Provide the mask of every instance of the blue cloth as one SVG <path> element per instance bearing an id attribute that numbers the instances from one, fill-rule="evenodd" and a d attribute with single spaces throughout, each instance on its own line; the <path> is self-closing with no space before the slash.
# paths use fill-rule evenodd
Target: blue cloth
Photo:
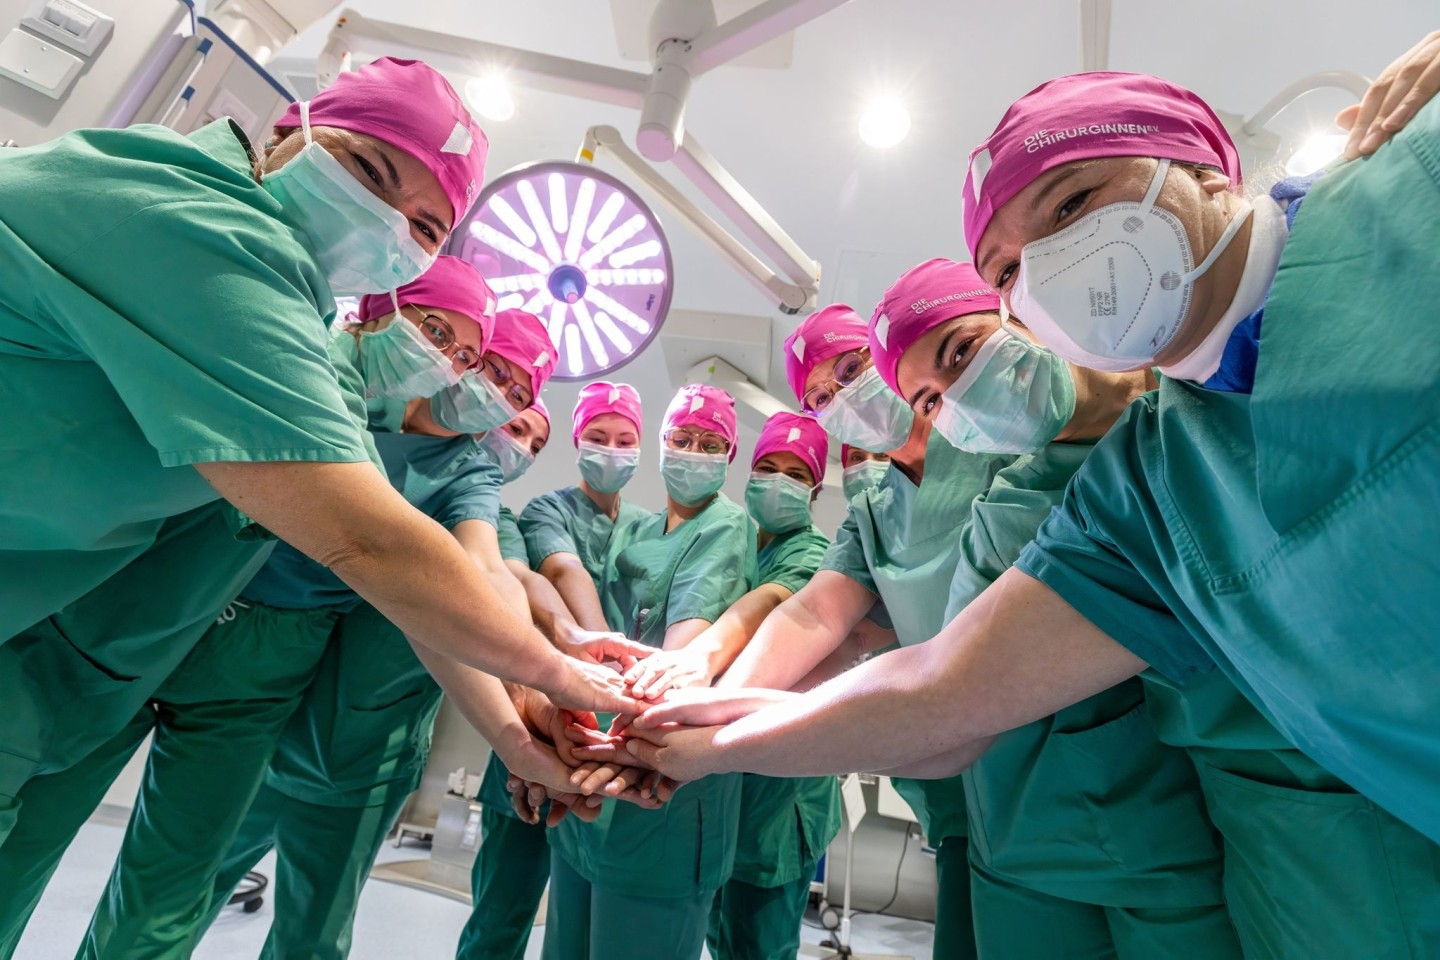
<path id="1" fill-rule="evenodd" d="M 1231 392 L 1249 393 L 1253 388 L 1263 313 L 1263 307 L 1242 320 L 1236 327 L 1226 344 L 1217 372 L 1201 384 L 1207 389 Z M 1278 182 L 1270 191 L 1270 197 L 1284 208 L 1287 230 L 1292 229 L 1303 200 L 1314 183 L 1323 175 L 1322 171 L 1308 176 L 1291 178 Z"/>

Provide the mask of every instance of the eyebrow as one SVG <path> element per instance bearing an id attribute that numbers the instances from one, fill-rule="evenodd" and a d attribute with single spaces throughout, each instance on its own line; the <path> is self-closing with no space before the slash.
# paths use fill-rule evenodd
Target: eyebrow
<path id="1" fill-rule="evenodd" d="M 1049 184 L 1034 197 L 1029 205 L 1030 212 L 1034 212 L 1040 209 L 1051 195 L 1059 186 L 1088 168 L 1089 164 L 1083 163 L 1077 163 L 1056 176 Z M 988 271 L 990 264 L 999 254 L 998 250 L 992 250 L 987 256 L 983 257 L 977 266 L 983 277 Z"/>
<path id="2" fill-rule="evenodd" d="M 948 354 L 949 346 L 959 332 L 958 327 L 945 336 L 938 345 L 934 359 L 934 369 L 938 371 L 944 369 L 944 359 Z M 912 395 L 909 402 L 912 407 L 918 402 L 921 396 L 925 391 L 925 387 L 921 386 Z"/>

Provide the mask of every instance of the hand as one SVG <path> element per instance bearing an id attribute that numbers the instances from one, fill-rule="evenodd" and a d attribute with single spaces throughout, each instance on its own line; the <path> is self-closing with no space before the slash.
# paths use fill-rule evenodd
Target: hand
<path id="1" fill-rule="evenodd" d="M 562 708 L 620 713 L 635 713 L 644 708 L 644 703 L 626 695 L 627 687 L 621 674 L 610 668 L 588 661 L 570 657 L 557 657 L 557 662 L 560 666 L 560 673 L 553 687 L 541 688 L 556 705 Z"/>
<path id="2" fill-rule="evenodd" d="M 572 626 L 555 645 L 567 656 L 597 664 L 616 663 L 623 670 L 629 670 L 639 661 L 657 652 L 656 648 L 629 640 L 619 633 L 588 631 Z"/>
<path id="3" fill-rule="evenodd" d="M 663 702 L 652 706 L 634 720 L 630 729 L 638 735 L 638 731 L 656 728 L 666 724 L 676 724 L 692 726 L 707 726 L 728 724 L 768 706 L 790 700 L 799 695 L 790 692 L 753 688 L 692 688 L 684 690 L 672 690 Z M 586 759 L 599 759 L 588 755 Z"/>
<path id="4" fill-rule="evenodd" d="M 634 737 L 626 741 L 626 748 L 634 760 L 662 773 L 668 778 L 682 784 L 712 774 L 726 772 L 719 747 L 715 744 L 715 739 L 722 726 L 698 727 L 667 726 L 659 729 L 634 730 Z"/>
<path id="5" fill-rule="evenodd" d="M 1371 154 L 1407 124 L 1415 115 L 1440 89 L 1440 30 L 1431 33 L 1386 68 L 1370 87 L 1360 104 L 1342 110 L 1336 117 L 1336 125 L 1351 132 L 1343 154 L 1347 160 Z"/>
<path id="6" fill-rule="evenodd" d="M 631 666 L 626 672 L 624 678 L 630 685 L 630 693 L 638 699 L 659 700 L 668 690 L 689 687 L 709 687 L 713 680 L 706 657 L 682 649 L 658 652 L 646 659 Z"/>
<path id="7" fill-rule="evenodd" d="M 561 792 L 511 776 L 507 784 L 514 810 L 524 821 L 533 825 L 539 823 L 539 812 L 546 802 L 550 803 L 545 822 L 546 828 L 556 826 L 568 815 L 572 813 L 584 821 L 589 822 L 598 818 L 603 801 L 601 797 L 585 797 L 575 793 Z"/>
<path id="8" fill-rule="evenodd" d="M 627 801 L 648 809 L 656 809 L 673 794 L 673 788 L 661 799 L 659 788 L 663 778 L 660 773 L 621 763 L 588 764 L 584 768 L 572 772 L 571 781 L 577 791 L 594 797 L 598 795 Z"/>

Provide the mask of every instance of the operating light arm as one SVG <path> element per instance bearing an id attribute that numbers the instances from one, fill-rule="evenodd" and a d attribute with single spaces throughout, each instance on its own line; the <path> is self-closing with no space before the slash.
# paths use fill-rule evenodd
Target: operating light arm
<path id="1" fill-rule="evenodd" d="M 691 225 L 711 247 L 737 269 L 770 299 L 774 299 L 783 312 L 794 314 L 813 306 L 818 295 L 818 266 L 801 252 L 800 256 L 814 271 L 805 284 L 787 282 L 739 242 L 718 222 L 684 195 L 648 163 L 625 144 L 618 130 L 610 126 L 597 126 L 588 130 L 578 158 L 590 163 L 602 147 L 633 175 L 643 181 L 670 210 Z M 725 206 L 712 191 L 724 188 L 713 186 L 708 191 L 703 180 L 696 184 L 721 206 Z M 788 242 L 788 237 L 775 226 L 776 231 Z M 759 209 L 748 193 L 744 196 Z M 803 269 L 792 263 L 792 270 Z"/>
<path id="2" fill-rule="evenodd" d="M 795 30 L 812 20 L 844 4 L 849 0 L 768 0 L 704 32 L 690 41 L 685 63 L 691 76 L 695 77 L 735 59 L 768 42 Z"/>
<path id="3" fill-rule="evenodd" d="M 1258 133 L 1283 110 L 1304 94 L 1317 89 L 1332 87 L 1346 90 L 1354 94 L 1358 100 L 1362 101 L 1372 82 L 1360 74 L 1350 71 L 1337 70 L 1321 72 L 1304 77 L 1286 87 L 1257 111 L 1252 117 L 1245 121 L 1242 127 L 1244 133 L 1253 137 Z"/>
<path id="4" fill-rule="evenodd" d="M 363 55 L 388 56 L 412 54 L 441 70 L 474 75 L 478 64 L 502 69 L 511 77 L 535 89 L 635 109 L 642 108 L 649 76 L 640 73 L 544 54 L 378 20 L 345 9 L 331 30 L 325 56 L 336 63 L 348 55 L 352 60 Z M 320 76 L 322 87 L 334 77 Z"/>

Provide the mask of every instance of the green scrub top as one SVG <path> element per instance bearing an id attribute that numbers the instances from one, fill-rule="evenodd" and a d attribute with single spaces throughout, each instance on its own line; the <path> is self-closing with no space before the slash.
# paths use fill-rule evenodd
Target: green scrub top
<path id="1" fill-rule="evenodd" d="M 350 806 L 379 802 L 395 782 L 419 781 L 427 754 L 433 719 L 441 694 L 400 630 L 363 601 L 342 616 L 336 634 L 323 655 L 317 677 L 285 729 L 267 775 L 268 786 L 307 802 Z M 442 437 L 376 432 L 373 438 L 392 484 L 418 509 L 450 530 L 466 520 L 478 520 L 499 527 L 501 470 L 471 436 Z"/>
<path id="2" fill-rule="evenodd" d="M 892 468 L 879 485 L 852 499 L 846 519 L 820 568 L 842 573 L 881 598 L 902 646 L 924 642 L 939 633 L 945 622 L 946 588 L 950 585 L 961 552 L 958 532 L 969 517 L 972 501 L 991 486 L 997 472 L 1015 459 L 1009 456 L 969 454 L 956 449 L 933 430 L 926 446 L 926 460 L 921 486 L 914 485 L 899 468 Z M 892 777 L 892 782 L 917 814 L 926 837 L 935 845 L 948 836 L 965 837 L 967 830 L 963 785 L 959 777 L 922 781 Z"/>
<path id="3" fill-rule="evenodd" d="M 815 863 L 838 832 L 841 822 L 838 780 L 835 776 L 795 778 L 771 777 L 745 773 L 742 779 L 741 818 L 733 878 L 756 887 L 772 888 L 795 882 L 813 871 Z M 774 537 L 758 552 L 759 584 L 775 583 L 796 594 L 820 567 L 830 542 L 814 523 Z"/>
<path id="4" fill-rule="evenodd" d="M 280 205 L 253 180 L 248 142 L 232 123 L 221 119 L 185 137 L 157 126 L 77 131 L 37 147 L 0 150 L 0 403 L 8 415 L 0 438 L 0 622 L 0 641 L 87 593 L 151 545 L 165 519 L 214 500 L 218 496 L 191 465 L 216 461 L 364 461 L 367 456 L 358 429 L 348 417 L 326 349 L 333 298 L 300 232 L 283 223 Z"/>
<path id="5" fill-rule="evenodd" d="M 515 514 L 510 508 L 502 506 L 499 510 L 497 521 L 497 533 L 500 553 L 503 559 L 516 561 L 529 566 L 528 551 Z"/>
<path id="6" fill-rule="evenodd" d="M 1365 160 L 1349 163 L 1317 182 L 1298 213 L 1266 305 L 1253 396 L 1220 392 L 1172 379 L 1134 406 L 1099 446 L 1018 564 L 1104 631 L 1162 672 L 1178 680 L 1216 665 L 1300 749 L 1400 818 L 1440 841 L 1439 645 L 1433 640 L 1440 609 L 1436 503 L 1440 503 L 1440 341 L 1432 323 L 1440 289 L 1433 238 L 1440 206 L 1440 104 L 1430 103 L 1393 141 Z"/>
<path id="7" fill-rule="evenodd" d="M 741 776 L 729 774 L 706 777 L 683 786 L 661 810 L 646 810 L 627 803 L 605 800 L 600 816 L 591 824 L 569 816 L 551 832 L 552 848 L 589 883 L 647 897 L 684 897 L 722 885 L 733 870 L 738 828 Z M 713 622 L 757 582 L 755 530 L 744 510 L 720 493 L 698 514 L 666 534 L 666 511 L 648 515 L 634 526 L 623 549 L 611 550 L 602 584 L 602 601 L 617 614 L 611 622 L 630 638 L 660 648 L 669 625 L 696 618 Z"/>
<path id="8" fill-rule="evenodd" d="M 1220 856 L 1192 762 L 1184 751 L 1162 744 L 1147 709 L 1141 680 L 1132 678 L 1056 713 L 1000 735 L 984 756 L 961 774 L 966 793 L 972 856 L 994 875 L 1066 900 L 1119 907 L 1182 907 L 1220 902 Z M 1087 443 L 1053 443 L 1001 470 L 990 489 L 974 501 L 971 516 L 960 537 L 961 549 L 945 617 L 948 623 L 1009 567 L 1028 544 L 1094 446 Z"/>
<path id="9" fill-rule="evenodd" d="M 638 522 L 650 516 L 644 509 L 622 498 L 616 520 L 601 512 L 579 486 L 571 486 L 540 495 L 531 500 L 522 511 L 519 522 L 529 553 L 528 563 L 537 571 L 545 559 L 556 553 L 575 554 L 597 585 L 602 581 L 607 554 L 623 549 L 629 530 Z"/>

